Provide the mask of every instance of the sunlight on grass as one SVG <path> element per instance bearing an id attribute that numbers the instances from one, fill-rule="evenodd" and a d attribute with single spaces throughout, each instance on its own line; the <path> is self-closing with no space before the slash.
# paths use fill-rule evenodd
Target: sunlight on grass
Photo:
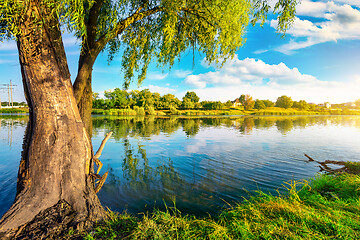
<path id="1" fill-rule="evenodd" d="M 251 198 L 224 211 L 216 217 L 197 218 L 189 215 L 182 216 L 179 210 L 175 207 L 166 207 L 165 211 L 156 210 L 152 213 L 137 217 L 127 214 L 115 214 L 109 210 L 109 220 L 97 227 L 93 233 L 87 235 L 84 239 L 117 239 L 121 238 L 130 239 L 360 239 L 360 179 L 359 175 L 340 174 L 338 175 L 319 175 L 309 181 L 291 182 L 286 184 L 288 191 L 288 195 L 273 196 L 259 191 Z"/>

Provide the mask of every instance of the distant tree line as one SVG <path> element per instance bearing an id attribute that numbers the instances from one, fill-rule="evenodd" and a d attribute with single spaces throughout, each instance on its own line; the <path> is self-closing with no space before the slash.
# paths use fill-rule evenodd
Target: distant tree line
<path id="1" fill-rule="evenodd" d="M 250 110 L 255 109 L 259 110 L 271 107 L 277 107 L 286 109 L 291 108 L 295 108 L 301 110 L 314 110 L 320 106 L 313 104 L 309 104 L 304 100 L 294 101 L 288 96 L 284 95 L 277 98 L 276 103 L 269 100 L 261 100 L 257 99 L 255 100 L 249 94 L 243 94 L 238 98 L 233 101 L 229 100 L 225 102 L 215 101 L 203 101 L 199 102 L 200 99 L 195 92 L 188 91 L 181 100 L 172 94 L 166 94 L 161 96 L 158 92 L 151 93 L 149 89 L 128 91 L 116 88 L 111 91 L 105 91 L 104 95 L 105 99 L 99 98 L 99 93 L 93 93 L 93 108 L 98 109 L 123 109 L 130 108 L 134 109 L 143 108 L 145 112 L 151 114 L 156 110 L 164 110 L 191 109 L 219 110 L 242 106 L 246 110 Z M 360 109 L 360 99 L 355 101 L 356 106 Z"/>
<path id="2" fill-rule="evenodd" d="M 23 102 L 12 102 L 13 106 L 16 106 L 27 107 L 27 103 Z M 10 103 L 5 101 L 6 102 L 1 102 L 1 106 L 11 106 L 11 101 Z"/>
<path id="3" fill-rule="evenodd" d="M 195 92 L 188 91 L 180 101 L 175 95 L 171 94 L 166 94 L 162 96 L 158 93 L 153 93 L 148 90 L 150 89 L 127 91 L 116 88 L 112 91 L 105 91 L 104 95 L 105 99 L 99 98 L 99 93 L 93 93 L 93 108 L 98 109 L 116 109 L 135 108 L 140 107 L 144 108 L 146 112 L 151 112 L 155 110 L 189 109 L 204 109 L 215 110 L 229 108 L 233 106 L 233 104 L 230 100 L 224 103 L 217 101 L 205 101 L 199 102 L 200 99 Z"/>

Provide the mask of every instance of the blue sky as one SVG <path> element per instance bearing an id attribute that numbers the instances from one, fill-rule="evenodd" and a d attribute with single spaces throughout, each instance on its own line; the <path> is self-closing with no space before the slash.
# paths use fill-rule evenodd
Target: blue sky
<path id="1" fill-rule="evenodd" d="M 163 94 L 170 93 L 174 94 L 181 99 L 187 91 L 195 91 L 202 100 L 233 100 L 243 94 L 249 94 L 258 99 L 269 99 L 275 101 L 278 96 L 285 95 L 291 96 L 293 100 L 304 100 L 317 103 L 325 102 L 338 103 L 353 101 L 360 98 L 360 0 L 349 0 L 317 1 L 303 0 L 298 7 L 296 20 L 284 39 L 276 32 L 276 20 L 269 18 L 263 27 L 257 26 L 248 28 L 246 44 L 237 53 L 234 59 L 228 61 L 221 69 L 213 65 L 209 66 L 204 60 L 204 56 L 199 53 L 195 53 L 195 66 L 193 66 L 193 59 L 192 52 L 184 53 L 170 71 L 157 68 L 155 63 L 150 66 L 147 77 L 139 89 L 149 88 L 151 91 Z M 98 58 L 93 69 L 93 91 L 101 94 L 106 90 L 122 87 L 123 77 L 121 70 L 121 51 L 109 66 L 107 62 L 107 55 L 104 51 Z M 14 101 L 20 101 L 24 100 L 16 46 L 14 42 L 0 43 L 0 84 L 8 83 L 10 79 L 16 85 L 14 93 Z M 64 39 L 72 79 L 76 77 L 79 48 L 75 38 L 65 34 Z M 7 101 L 7 91 L 0 90 L 1 101 Z M 137 84 L 132 84 L 130 89 L 138 89 Z"/>

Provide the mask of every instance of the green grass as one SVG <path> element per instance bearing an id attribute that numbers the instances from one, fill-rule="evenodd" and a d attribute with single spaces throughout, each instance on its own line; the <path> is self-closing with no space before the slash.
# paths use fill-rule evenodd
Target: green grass
<path id="1" fill-rule="evenodd" d="M 0 111 L 0 113 L 27 113 L 29 112 L 28 109 L 29 108 L 1 108 Z"/>
<path id="2" fill-rule="evenodd" d="M 106 222 L 99 225 L 92 234 L 87 234 L 84 239 L 211 239 L 360 239 L 360 179 L 359 175 L 343 174 L 336 175 L 319 175 L 309 181 L 292 182 L 287 184 L 289 194 L 274 196 L 260 192 L 251 198 L 224 211 L 220 215 L 204 218 L 198 218 L 187 215 L 183 216 L 176 208 L 168 207 L 166 211 L 156 210 L 152 213 L 137 217 L 127 214 L 116 214 L 109 211 L 109 218 Z"/>
<path id="3" fill-rule="evenodd" d="M 300 110 L 291 108 L 287 109 L 275 107 L 270 107 L 265 109 L 259 110 L 254 109 L 250 110 L 243 110 L 243 108 L 234 108 L 218 110 L 207 110 L 199 109 L 181 110 L 175 109 L 165 110 L 159 111 L 161 110 L 146 111 L 141 107 L 137 107 L 134 109 L 112 109 L 108 110 L 98 109 L 93 109 L 92 114 L 111 115 L 143 115 L 151 113 L 153 115 L 161 115 L 159 116 L 168 115 L 195 116 L 202 116 L 213 115 L 217 116 L 226 115 L 245 115 L 268 116 L 279 116 L 302 115 L 360 115 L 360 111 L 355 110 L 353 111 L 348 110 L 332 109 L 320 109 L 311 111 L 309 110 Z"/>
<path id="4" fill-rule="evenodd" d="M 268 115 L 278 115 L 282 116 L 295 115 L 323 115 L 321 114 L 329 115 L 328 113 L 324 114 L 326 113 L 319 111 L 310 111 L 294 109 L 286 109 L 274 107 L 273 108 L 269 108 L 257 111 L 252 111 L 248 113 L 251 115 L 257 115 L 261 116 Z"/>

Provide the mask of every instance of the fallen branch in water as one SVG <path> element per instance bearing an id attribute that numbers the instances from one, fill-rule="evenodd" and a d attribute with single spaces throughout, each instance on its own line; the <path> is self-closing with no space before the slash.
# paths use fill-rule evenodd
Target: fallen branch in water
<path id="1" fill-rule="evenodd" d="M 308 158 L 308 162 L 313 162 L 313 161 L 319 164 L 320 171 L 325 171 L 331 173 L 339 173 L 344 172 L 354 174 L 359 174 L 360 172 L 360 164 L 351 162 L 341 161 L 328 160 L 321 162 L 323 161 L 317 161 L 313 159 L 313 158 L 306 154 L 303 155 Z M 327 165 L 330 164 L 331 164 L 343 166 L 343 167 L 337 169 L 333 169 Z"/>

